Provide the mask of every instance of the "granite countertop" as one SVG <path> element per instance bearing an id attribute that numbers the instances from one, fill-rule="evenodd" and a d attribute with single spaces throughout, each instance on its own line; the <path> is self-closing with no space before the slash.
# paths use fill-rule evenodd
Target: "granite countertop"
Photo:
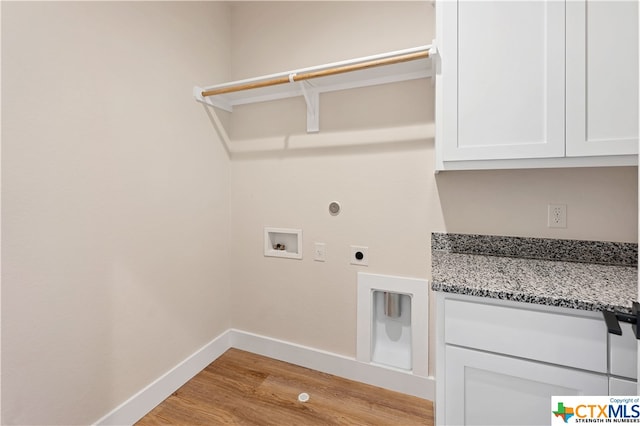
<path id="1" fill-rule="evenodd" d="M 637 300 L 637 282 L 638 278 L 637 263 L 637 244 L 495 236 L 433 233 L 432 238 L 432 289 L 438 291 L 595 311 L 610 310 L 630 312 L 632 301 Z"/>

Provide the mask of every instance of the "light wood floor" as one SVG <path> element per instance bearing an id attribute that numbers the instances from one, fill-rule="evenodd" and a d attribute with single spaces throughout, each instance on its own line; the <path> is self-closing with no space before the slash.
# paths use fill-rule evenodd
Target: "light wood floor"
<path id="1" fill-rule="evenodd" d="M 257 425 L 329 425 L 333 424 L 352 425 L 433 425 L 433 406 L 431 401 L 348 380 L 338 377 L 235 349 L 230 349 L 149 413 L 136 424 L 141 426 L 164 424 L 194 425 L 199 424 L 215 425 L 226 424 Z M 297 398 L 302 391 L 311 395 L 307 403 L 298 402 Z"/>

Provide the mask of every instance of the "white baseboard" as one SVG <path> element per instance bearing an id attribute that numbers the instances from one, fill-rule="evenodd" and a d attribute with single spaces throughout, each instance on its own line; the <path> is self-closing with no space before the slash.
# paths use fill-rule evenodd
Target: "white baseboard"
<path id="1" fill-rule="evenodd" d="M 247 332 L 241 330 L 229 329 L 216 338 L 96 422 L 95 425 L 130 425 L 136 422 L 226 351 L 232 347 L 294 364 L 330 374 L 430 400 L 435 400 L 435 381 L 433 377 L 421 377 L 402 371 L 360 362 L 354 358 Z"/>
<path id="2" fill-rule="evenodd" d="M 426 377 L 416 376 L 410 373 L 373 364 L 363 363 L 353 358 L 264 336 L 233 329 L 230 336 L 232 347 L 309 368 L 326 373 L 407 394 L 434 401 L 435 397 L 435 381 L 433 377 Z"/>
<path id="3" fill-rule="evenodd" d="M 230 340 L 231 330 L 227 330 L 163 375 L 96 422 L 95 425 L 131 425 L 139 420 L 217 358 L 230 348 Z"/>

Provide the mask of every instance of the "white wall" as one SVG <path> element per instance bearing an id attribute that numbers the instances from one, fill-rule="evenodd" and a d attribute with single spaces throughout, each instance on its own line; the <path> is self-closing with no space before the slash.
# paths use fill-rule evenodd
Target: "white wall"
<path id="1" fill-rule="evenodd" d="M 439 198 L 447 230 L 451 232 L 575 239 L 629 242 L 637 242 L 637 211 L 638 196 L 637 167 L 600 168 L 448 172 L 440 173 L 436 178 Z M 547 228 L 547 205 L 551 204 L 567 204 L 567 229 Z"/>
<path id="2" fill-rule="evenodd" d="M 349 264 L 349 245 L 369 246 L 369 271 L 426 278 L 429 255 L 429 234 L 432 228 L 443 229 L 442 217 L 437 207 L 433 171 L 433 142 L 423 138 L 411 140 L 413 126 L 426 124 L 433 115 L 433 89 L 427 79 L 401 83 L 321 95 L 320 136 L 329 140 L 306 149 L 295 149 L 288 145 L 289 136 L 305 135 L 305 107 L 302 98 L 236 108 L 233 113 L 231 134 L 238 146 L 246 145 L 248 140 L 272 137 L 281 143 L 255 142 L 251 152 L 234 156 L 232 163 L 232 241 L 233 325 L 237 328 L 355 357 L 356 331 L 356 272 L 363 269 Z M 245 2 L 233 5 L 232 68 L 235 79 L 390 51 L 430 43 L 433 36 L 433 9 L 428 2 Z M 262 253 L 263 226 L 303 228 L 304 258 L 300 260 L 265 258 Z M 326 243 L 327 262 L 315 262 L 311 255 L 314 241 Z M 330 216 L 328 206 L 332 200 L 340 201 L 343 211 L 339 216 Z M 373 143 L 378 130 L 390 130 L 392 137 Z M 373 136 L 362 135 L 372 129 Z"/>
<path id="3" fill-rule="evenodd" d="M 191 96 L 193 84 L 228 78 L 230 21 L 228 4 L 208 2 L 2 2 L 2 424 L 88 424 L 98 419 L 229 327 L 228 210 L 229 162 L 202 107 Z"/>
<path id="4" fill-rule="evenodd" d="M 434 177 L 433 139 L 406 140 L 412 126 L 433 123 L 433 89 L 430 82 L 424 80 L 321 95 L 320 135 L 327 140 L 308 149 L 293 148 L 289 142 L 305 133 L 305 107 L 302 98 L 238 107 L 233 114 L 231 132 L 237 147 L 247 148 L 250 152 L 234 156 L 232 163 L 232 295 L 233 327 L 355 357 L 356 309 L 356 272 L 364 269 L 368 272 L 430 278 L 430 232 L 438 231 L 561 238 L 637 241 L 637 168 L 461 172 L 444 172 Z M 430 2 L 393 2 L 245 2 L 233 5 L 232 74 L 237 79 L 431 43 L 434 32 L 434 15 Z M 265 258 L 262 253 L 262 232 L 264 225 L 304 229 L 304 260 Z M 568 228 L 551 230 L 546 227 L 546 207 L 548 203 L 568 203 Z M 348 265 L 350 244 L 369 246 L 369 266 L 365 268 Z M 389 142 L 353 145 L 367 139 L 366 130 L 376 134 L 394 128 Z M 312 248 L 315 241 L 327 244 L 327 262 L 313 262 Z M 330 216 L 326 208 L 331 200 L 341 201 L 344 211 L 337 217 Z M 609 210 L 605 203 L 617 206 Z"/>

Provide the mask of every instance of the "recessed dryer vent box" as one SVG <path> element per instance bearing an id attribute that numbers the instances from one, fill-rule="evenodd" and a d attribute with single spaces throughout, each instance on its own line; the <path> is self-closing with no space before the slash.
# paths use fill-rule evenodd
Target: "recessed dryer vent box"
<path id="1" fill-rule="evenodd" d="M 289 258 L 296 259 L 302 259 L 302 229 L 294 229 L 276 228 L 264 227 L 264 256 Z"/>

